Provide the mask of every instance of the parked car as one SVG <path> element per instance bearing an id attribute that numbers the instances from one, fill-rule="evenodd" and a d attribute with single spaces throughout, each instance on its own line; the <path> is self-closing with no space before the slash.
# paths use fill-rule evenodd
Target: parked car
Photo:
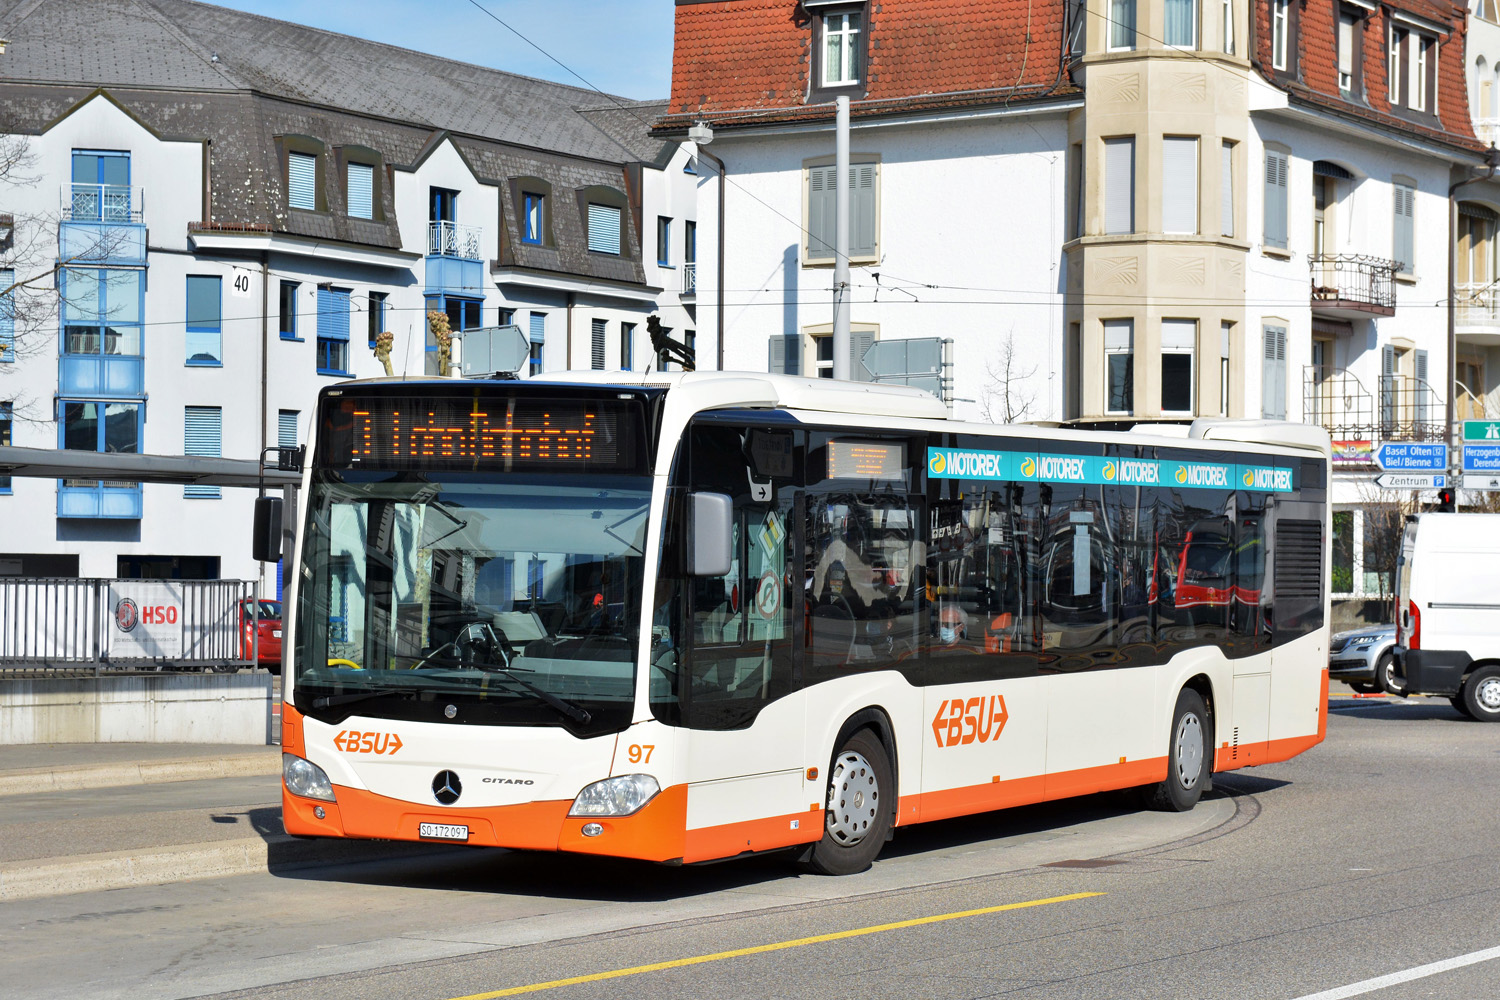
<path id="1" fill-rule="evenodd" d="M 1394 650 L 1397 629 L 1393 623 L 1338 632 L 1331 636 L 1329 670 L 1330 679 L 1344 682 L 1359 692 L 1372 693 L 1391 690 L 1387 679 L 1393 670 L 1395 659 Z"/>
<path id="2" fill-rule="evenodd" d="M 1393 678 L 1407 693 L 1446 696 L 1458 711 L 1480 721 L 1500 721 L 1500 514 L 1431 512 L 1407 518 L 1397 568 L 1398 633 Z"/>
<path id="3" fill-rule="evenodd" d="M 252 599 L 240 600 L 241 639 L 242 643 L 241 658 L 247 660 L 254 656 L 258 665 L 267 668 L 271 674 L 280 674 L 282 662 L 282 605 L 280 601 L 262 599 L 258 601 L 259 621 L 255 620 L 256 610 L 254 606 L 257 602 Z M 259 634 L 257 647 L 254 634 L 257 629 Z"/>

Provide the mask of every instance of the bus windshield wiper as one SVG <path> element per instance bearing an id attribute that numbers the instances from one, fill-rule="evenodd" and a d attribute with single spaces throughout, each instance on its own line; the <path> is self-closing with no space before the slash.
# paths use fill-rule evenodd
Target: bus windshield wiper
<path id="1" fill-rule="evenodd" d="M 587 710 L 531 683 L 516 674 L 513 669 L 503 665 L 486 662 L 476 661 L 466 665 L 499 673 L 569 719 L 585 726 L 591 721 L 592 716 Z"/>
<path id="2" fill-rule="evenodd" d="M 313 699 L 312 704 L 314 708 L 324 708 L 353 703 L 391 694 L 400 694 L 401 692 L 395 689 L 384 689 L 382 690 L 370 690 L 337 695 L 321 696 Z"/>

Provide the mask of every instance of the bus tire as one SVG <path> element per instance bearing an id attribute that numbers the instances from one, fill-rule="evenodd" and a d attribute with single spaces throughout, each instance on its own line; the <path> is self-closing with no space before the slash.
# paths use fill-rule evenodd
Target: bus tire
<path id="1" fill-rule="evenodd" d="M 1191 688 L 1183 688 L 1178 697 L 1169 734 L 1168 771 L 1165 781 L 1147 788 L 1146 802 L 1149 807 L 1161 811 L 1189 811 L 1195 806 L 1206 787 L 1211 769 L 1209 756 L 1210 744 L 1208 715 L 1202 697 Z"/>
<path id="2" fill-rule="evenodd" d="M 1500 722 L 1500 665 L 1491 664 L 1475 670 L 1470 674 L 1463 687 L 1462 697 L 1469 715 L 1476 720 L 1487 722 Z"/>
<path id="3" fill-rule="evenodd" d="M 823 837 L 813 848 L 805 866 L 810 870 L 823 875 L 844 875 L 857 873 L 868 869 L 886 841 L 893 817 L 894 775 L 887 751 L 876 735 L 869 729 L 861 729 L 847 739 L 833 756 L 830 767 Z"/>

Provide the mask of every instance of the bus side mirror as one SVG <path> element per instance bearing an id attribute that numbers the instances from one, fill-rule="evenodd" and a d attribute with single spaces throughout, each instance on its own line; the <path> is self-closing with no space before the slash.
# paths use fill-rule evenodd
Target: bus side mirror
<path id="1" fill-rule="evenodd" d="M 732 569 L 732 500 L 728 495 L 713 493 L 692 493 L 690 499 L 688 533 L 689 542 L 688 559 L 689 575 L 701 577 L 723 577 Z"/>
<path id="2" fill-rule="evenodd" d="M 283 500 L 276 497 L 260 496 L 255 501 L 253 524 L 252 557 L 263 562 L 274 562 L 281 559 Z"/>

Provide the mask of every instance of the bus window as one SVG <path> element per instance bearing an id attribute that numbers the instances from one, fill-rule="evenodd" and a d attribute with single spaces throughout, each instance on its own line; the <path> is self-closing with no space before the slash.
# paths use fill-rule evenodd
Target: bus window
<path id="1" fill-rule="evenodd" d="M 1115 662 L 1116 610 L 1119 583 L 1114 551 L 1102 505 L 1097 498 L 1101 488 L 1094 487 L 1090 498 L 1088 486 L 1058 485 L 1040 489 L 1042 502 L 1037 516 L 1041 529 L 1038 571 L 1041 636 L 1040 666 L 1044 669 L 1074 671 Z"/>
<path id="2" fill-rule="evenodd" d="M 1270 628 L 1264 611 L 1265 525 L 1266 494 L 1243 492 L 1238 493 L 1236 508 L 1234 550 L 1234 578 L 1230 625 L 1233 655 L 1248 655 L 1270 649 Z"/>

